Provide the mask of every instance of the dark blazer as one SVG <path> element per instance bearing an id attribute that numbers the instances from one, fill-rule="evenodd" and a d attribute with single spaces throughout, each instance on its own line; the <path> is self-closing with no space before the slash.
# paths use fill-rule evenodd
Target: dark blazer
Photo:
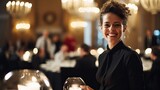
<path id="1" fill-rule="evenodd" d="M 139 57 L 136 52 L 135 52 L 129 48 L 124 45 L 122 41 L 115 46 L 115 47 L 110 50 L 109 49 L 102 53 L 99 57 L 99 66 L 96 77 L 97 77 L 97 80 L 100 84 L 100 89 L 98 90 L 144 90 L 144 89 L 143 70 L 141 61 Z"/>
<path id="2" fill-rule="evenodd" d="M 95 65 L 96 57 L 92 56 L 94 55 L 89 54 L 87 55 L 86 55 L 78 59 L 76 65 L 75 64 L 75 69 L 76 75 L 73 76 L 78 76 L 82 78 L 86 84 L 95 89 L 96 90 L 99 88 L 99 84 L 98 83 L 96 80 L 96 75 L 97 67 Z"/>
<path id="3" fill-rule="evenodd" d="M 31 63 L 32 64 L 32 68 L 35 69 L 40 70 L 40 65 L 45 63 L 46 59 L 45 61 L 45 57 L 43 58 L 40 57 L 38 53 L 37 55 L 33 55 Z"/>
<path id="4" fill-rule="evenodd" d="M 75 67 L 76 68 L 82 69 L 95 68 L 96 66 L 95 65 L 96 57 L 92 56 L 94 55 L 89 54 L 88 55 L 84 55 L 86 56 L 81 57 L 78 59 L 77 60 Z"/>
<path id="5" fill-rule="evenodd" d="M 149 89 L 147 90 L 160 90 L 160 58 L 158 58 L 153 62 L 150 74 L 148 79 L 149 79 L 148 83 L 148 87 Z"/>

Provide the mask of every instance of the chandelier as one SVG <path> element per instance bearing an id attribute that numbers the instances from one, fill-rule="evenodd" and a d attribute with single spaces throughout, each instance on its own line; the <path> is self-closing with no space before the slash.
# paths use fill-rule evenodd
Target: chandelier
<path id="1" fill-rule="evenodd" d="M 125 6 L 129 8 L 132 14 L 137 14 L 138 10 L 138 9 L 137 5 L 136 5 L 132 3 L 129 3 Z"/>
<path id="2" fill-rule="evenodd" d="M 24 22 L 20 22 L 16 24 L 16 30 L 22 30 L 20 31 L 25 30 L 29 30 L 30 28 L 30 23 Z"/>
<path id="3" fill-rule="evenodd" d="M 135 27 L 136 23 L 135 25 L 137 16 L 138 10 L 138 6 L 136 4 L 132 3 L 128 3 L 127 5 L 126 3 L 126 8 L 127 6 L 130 10 L 131 14 L 128 18 L 128 28 L 132 28 Z M 129 31 L 128 31 L 129 33 L 131 32 Z"/>
<path id="4" fill-rule="evenodd" d="M 14 17 L 19 18 L 27 15 L 31 10 L 32 4 L 28 2 L 21 1 L 17 0 L 18 1 L 10 1 L 6 4 L 6 8 L 9 13 Z"/>
<path id="5" fill-rule="evenodd" d="M 90 20 L 92 16 L 92 18 L 98 14 L 100 10 L 99 9 L 97 6 L 97 3 L 94 2 L 94 0 L 61 0 L 62 2 L 62 8 L 66 10 L 70 13 L 72 14 L 76 14 L 84 17 L 88 19 L 89 18 Z"/>
<path id="6" fill-rule="evenodd" d="M 140 0 L 140 2 L 143 8 L 147 11 L 151 12 L 152 14 L 156 14 L 159 10 L 160 12 L 160 0 Z"/>

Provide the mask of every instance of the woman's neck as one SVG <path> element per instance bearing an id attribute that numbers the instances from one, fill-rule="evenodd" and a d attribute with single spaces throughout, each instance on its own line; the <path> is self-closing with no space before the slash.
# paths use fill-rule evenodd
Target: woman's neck
<path id="1" fill-rule="evenodd" d="M 118 44 L 121 40 L 117 41 L 119 42 L 112 42 L 108 43 L 109 50 L 110 49 L 111 49 Z"/>

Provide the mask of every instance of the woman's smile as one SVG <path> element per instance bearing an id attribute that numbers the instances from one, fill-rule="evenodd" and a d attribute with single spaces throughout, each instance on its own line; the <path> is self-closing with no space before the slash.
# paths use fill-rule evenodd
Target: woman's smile
<path id="1" fill-rule="evenodd" d="M 109 33 L 111 34 L 107 34 L 107 36 L 112 37 L 116 37 L 118 35 L 115 33 Z"/>

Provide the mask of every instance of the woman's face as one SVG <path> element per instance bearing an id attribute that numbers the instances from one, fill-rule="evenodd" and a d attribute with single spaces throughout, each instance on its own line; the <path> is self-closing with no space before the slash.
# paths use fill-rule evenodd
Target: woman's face
<path id="1" fill-rule="evenodd" d="M 104 38 L 109 42 L 107 43 L 118 43 L 120 40 L 123 32 L 125 31 L 126 27 L 122 24 L 123 20 L 115 14 L 111 13 L 107 13 L 103 15 L 102 18 L 103 19 L 102 26 L 101 26 Z"/>

